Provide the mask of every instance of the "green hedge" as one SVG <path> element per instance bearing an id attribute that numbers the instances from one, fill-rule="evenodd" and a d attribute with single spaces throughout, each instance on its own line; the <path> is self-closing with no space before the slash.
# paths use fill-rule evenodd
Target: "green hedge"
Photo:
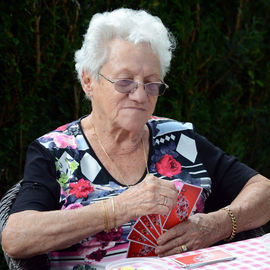
<path id="1" fill-rule="evenodd" d="M 1 51 L 0 66 L 2 74 L 0 78 L 1 90 L 1 115 L 0 119 L 1 139 L 0 165 L 1 169 L 1 195 L 12 184 L 22 177 L 26 147 L 35 138 L 63 123 L 68 122 L 89 111 L 89 106 L 85 100 L 74 71 L 73 52 L 79 48 L 90 18 L 92 14 L 116 8 L 121 6 L 145 9 L 160 17 L 177 38 L 178 46 L 175 52 L 170 72 L 165 81 L 171 86 L 165 96 L 160 98 L 155 114 L 193 122 L 197 131 L 205 136 L 228 153 L 235 155 L 241 160 L 269 177 L 270 169 L 268 158 L 270 154 L 269 73 L 270 69 L 269 50 L 270 1 L 177 1 L 99 1 L 13 1 L 4 1 L 0 4 L 1 22 L 0 47 Z"/>
<path id="2" fill-rule="evenodd" d="M 165 81 L 171 86 L 165 96 L 160 98 L 155 114 L 193 122 L 198 132 L 204 135 L 227 152 L 234 155 L 265 175 L 270 177 L 270 168 L 268 158 L 270 154 L 269 73 L 270 69 L 269 50 L 270 1 L 254 1 L 178 1 L 92 1 L 13 1 L 1 1 L 0 59 L 1 109 L 0 123 L 1 133 L 0 143 L 1 189 L 0 195 L 22 176 L 27 145 L 35 138 L 63 123 L 69 122 L 88 112 L 90 107 L 85 100 L 74 71 L 73 52 L 79 48 L 90 18 L 92 14 L 116 8 L 121 6 L 145 9 L 160 17 L 177 38 L 178 42 L 170 72 Z"/>

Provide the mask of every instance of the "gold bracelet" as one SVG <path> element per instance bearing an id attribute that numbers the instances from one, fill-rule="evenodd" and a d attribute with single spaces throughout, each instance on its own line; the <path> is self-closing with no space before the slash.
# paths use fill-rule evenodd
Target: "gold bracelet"
<path id="1" fill-rule="evenodd" d="M 227 242 L 228 242 L 232 240 L 235 236 L 237 231 L 237 224 L 235 216 L 231 210 L 228 206 L 225 207 L 220 210 L 225 210 L 227 212 L 231 219 L 232 223 L 232 231 L 230 237 L 226 239 L 223 240 Z"/>
<path id="2" fill-rule="evenodd" d="M 109 228 L 109 222 L 108 218 L 107 211 L 105 204 L 105 201 L 103 200 L 101 201 L 102 205 L 104 220 L 104 230 L 107 234 L 109 231 L 110 226 Z"/>
<path id="3" fill-rule="evenodd" d="M 113 197 L 111 198 L 112 204 L 113 217 L 114 223 L 114 227 L 115 231 L 119 231 L 118 230 L 116 226 L 116 220 L 115 207 L 114 198 Z"/>

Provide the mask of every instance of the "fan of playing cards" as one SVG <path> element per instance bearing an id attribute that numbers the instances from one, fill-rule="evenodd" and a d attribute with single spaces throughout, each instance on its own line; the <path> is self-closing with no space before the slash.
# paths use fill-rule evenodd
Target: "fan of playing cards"
<path id="1" fill-rule="evenodd" d="M 139 257 L 156 256 L 155 251 L 156 246 L 157 248 L 157 240 L 159 236 L 169 229 L 178 224 L 186 220 L 189 216 L 200 195 L 202 188 L 200 187 L 181 182 L 176 180 L 174 183 L 179 191 L 176 205 L 166 216 L 162 216 L 157 214 L 153 214 L 141 217 L 137 220 L 127 238 L 129 241 L 129 246 L 127 254 L 127 257 Z"/>

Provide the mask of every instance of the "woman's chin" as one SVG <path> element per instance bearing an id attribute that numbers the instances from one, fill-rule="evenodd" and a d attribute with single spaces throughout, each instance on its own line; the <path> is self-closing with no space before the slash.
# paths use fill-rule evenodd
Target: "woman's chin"
<path id="1" fill-rule="evenodd" d="M 125 119 L 125 121 L 121 122 L 121 126 L 127 131 L 133 132 L 137 132 L 141 131 L 144 127 L 144 126 L 147 121 L 148 120 L 142 119 Z"/>

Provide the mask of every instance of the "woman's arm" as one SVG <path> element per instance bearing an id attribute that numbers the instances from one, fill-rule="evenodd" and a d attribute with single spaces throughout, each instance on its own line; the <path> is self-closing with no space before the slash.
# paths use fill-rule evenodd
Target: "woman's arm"
<path id="1" fill-rule="evenodd" d="M 259 174 L 250 179 L 236 198 L 231 204 L 230 207 L 236 217 L 239 229 L 238 232 L 244 231 L 262 226 L 270 220 L 270 180 Z"/>
<path id="2" fill-rule="evenodd" d="M 49 252 L 54 250 L 66 248 L 92 235 L 104 230 L 104 215 L 102 201 L 97 203 L 80 208 L 69 210 L 62 210 L 46 211 L 42 212 L 29 210 L 11 214 L 2 233 L 2 246 L 9 256 L 15 258 L 25 258 Z M 118 196 L 114 197 L 115 209 L 116 225 L 119 226 L 138 216 L 156 213 L 164 215 L 168 213 L 169 211 L 176 203 L 178 193 L 173 182 L 161 180 L 149 174 L 144 181 L 137 185 L 132 187 Z M 106 201 L 105 204 L 107 211 L 110 228 L 114 228 L 114 218 L 111 201 Z M 166 206 L 163 205 L 165 195 L 169 199 Z"/>
<path id="3" fill-rule="evenodd" d="M 2 247 L 9 256 L 15 258 L 25 258 L 35 256 L 35 255 L 47 253 L 48 251 L 66 248 L 81 240 L 87 236 L 89 236 L 103 230 L 104 226 L 101 221 L 103 221 L 102 212 L 98 210 L 101 204 L 97 203 L 98 204 L 70 210 L 60 210 L 39 212 L 39 211 L 28 210 L 12 214 L 10 216 L 2 233 Z"/>
<path id="4" fill-rule="evenodd" d="M 156 253 L 160 256 L 166 256 L 177 253 L 183 252 L 181 246 L 186 245 L 189 251 L 207 247 L 230 236 L 232 232 L 232 222 L 230 217 L 226 211 L 221 210 L 220 210 L 206 214 L 196 214 L 190 217 L 187 222 L 182 223 L 174 227 L 161 236 L 158 240 L 159 247 L 156 249 Z M 237 228 L 237 232 L 249 230 L 263 225 L 270 220 L 270 181 L 266 178 L 259 174 L 252 177 L 246 184 L 238 195 L 229 206 L 231 210 L 236 218 Z"/>

